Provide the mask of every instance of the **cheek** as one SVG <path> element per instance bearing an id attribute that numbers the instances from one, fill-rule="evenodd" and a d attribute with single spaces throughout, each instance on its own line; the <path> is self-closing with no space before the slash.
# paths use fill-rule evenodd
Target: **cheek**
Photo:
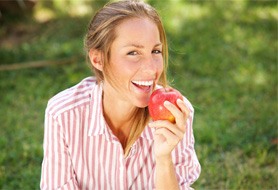
<path id="1" fill-rule="evenodd" d="M 156 82 L 157 84 L 160 79 L 161 81 L 161 77 L 165 78 L 163 77 L 164 73 L 163 75 L 164 70 L 164 66 L 163 59 L 161 59 L 157 62 L 156 67 L 157 65 L 157 72 L 156 76 L 157 80 Z"/>
<path id="2" fill-rule="evenodd" d="M 123 59 L 118 59 L 114 62 L 112 63 L 110 69 L 112 73 L 113 71 L 113 76 L 115 79 L 115 81 L 117 81 L 121 83 L 125 83 L 129 81 L 134 75 L 137 71 L 138 70 L 138 66 L 137 64 L 133 64 L 128 61 L 127 61 Z"/>
<path id="3" fill-rule="evenodd" d="M 158 59 L 157 62 L 157 70 L 160 75 L 162 73 L 164 69 L 163 58 L 162 57 Z"/>
<path id="4" fill-rule="evenodd" d="M 122 64 L 117 68 L 118 74 L 119 75 L 115 77 L 120 77 L 129 78 L 129 79 L 138 71 L 138 67 L 137 66 L 133 64 L 128 63 L 126 64 Z"/>

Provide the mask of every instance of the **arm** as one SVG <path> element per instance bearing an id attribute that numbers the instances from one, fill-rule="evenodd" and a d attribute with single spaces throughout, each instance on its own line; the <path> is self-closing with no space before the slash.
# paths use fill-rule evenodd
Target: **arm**
<path id="1" fill-rule="evenodd" d="M 178 101 L 177 103 L 180 109 L 180 110 L 172 104 L 165 104 L 165 107 L 170 110 L 176 119 L 175 125 L 167 121 L 156 121 L 151 124 L 151 126 L 156 128 L 155 139 L 155 143 L 154 147 L 156 159 L 156 182 L 155 180 L 156 189 L 191 189 L 190 186 L 198 177 L 200 173 L 200 165 L 197 158 L 194 148 L 194 141 L 192 125 L 193 119 L 193 107 L 184 105 L 186 104 L 182 101 Z"/>
<path id="2" fill-rule="evenodd" d="M 157 158 L 156 161 L 156 179 L 155 183 L 156 185 L 156 189 L 160 190 L 165 189 L 170 189 L 174 190 L 179 189 L 178 181 L 177 181 L 175 169 L 172 160 L 171 156 L 167 156 L 169 157 L 161 158 Z"/>
<path id="3" fill-rule="evenodd" d="M 44 156 L 42 166 L 40 188 L 43 189 L 78 189 L 77 182 L 73 170 L 71 163 L 71 159 L 68 153 L 67 145 L 65 141 L 64 134 L 63 126 L 60 125 L 58 121 L 53 118 L 52 115 L 48 114 L 46 110 L 45 120 L 44 137 Z"/>

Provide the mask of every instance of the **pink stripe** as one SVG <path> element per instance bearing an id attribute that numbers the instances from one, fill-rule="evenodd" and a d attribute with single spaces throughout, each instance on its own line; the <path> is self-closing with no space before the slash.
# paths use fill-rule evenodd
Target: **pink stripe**
<path id="1" fill-rule="evenodd" d="M 53 138 L 54 139 L 50 138 L 49 142 L 50 146 L 51 144 L 51 150 L 50 148 L 49 152 L 50 150 L 49 155 L 52 160 L 51 161 L 52 165 L 50 165 L 49 169 L 52 169 L 49 172 L 50 176 L 49 177 L 50 180 L 49 183 L 51 186 L 55 186 L 55 176 L 56 172 L 52 174 L 52 171 L 56 171 L 55 165 L 56 165 L 55 155 L 54 155 L 53 151 L 55 151 L 55 140 L 57 139 Z M 55 132 L 56 124 L 55 126 L 54 122 L 52 118 L 50 125 L 51 125 L 54 127 L 52 128 L 54 132 Z M 52 133 L 51 128 L 49 128 L 50 130 L 50 134 L 49 138 L 50 137 L 53 135 L 53 137 L 55 137 L 54 135 L 55 133 Z"/>
<path id="2" fill-rule="evenodd" d="M 74 166 L 76 173 L 79 177 L 81 172 L 80 167 L 80 161 L 81 149 L 79 145 L 81 144 L 80 133 L 82 133 L 82 131 L 80 127 L 81 123 L 79 122 L 81 122 L 79 113 L 80 113 L 79 107 L 74 110 L 74 114 L 76 118 L 77 122 L 75 122 L 75 128 L 74 137 L 76 141 L 75 144 L 73 151 L 74 149 L 73 155 L 75 155 L 74 159 L 73 160 L 75 168 Z"/>
<path id="3" fill-rule="evenodd" d="M 59 155 L 57 153 L 56 156 L 57 154 L 56 161 L 58 162 L 57 171 L 58 169 L 57 174 L 57 182 L 58 186 L 61 186 L 62 185 L 61 180 L 61 170 L 64 170 L 62 161 L 64 160 L 62 158 L 59 162 L 59 157 L 58 159 Z M 60 130 L 61 130 L 59 125 L 58 127 L 57 125 L 57 149 L 58 153 L 59 153 L 63 154 L 61 150 L 61 146 L 62 142 L 60 141 L 64 140 L 59 136 L 62 136 Z"/>
<path id="4" fill-rule="evenodd" d="M 103 182 L 103 177 L 104 173 L 102 169 L 100 164 L 99 163 L 101 163 L 102 162 L 104 157 L 102 156 L 104 153 L 104 148 L 102 147 L 106 146 L 104 144 L 104 138 L 100 138 L 102 139 L 100 140 L 98 148 L 101 150 L 97 152 L 99 153 L 97 154 L 101 155 L 99 157 L 101 160 L 100 159 L 98 165 L 98 171 L 97 169 L 99 177 L 98 178 L 98 183 L 99 189 L 104 189 L 103 186 L 104 180 Z"/>
<path id="5" fill-rule="evenodd" d="M 66 182 L 68 178 L 69 180 L 70 178 L 70 176 L 69 175 L 71 171 L 70 170 L 70 159 L 68 155 L 69 154 L 67 144 L 64 145 L 67 146 L 63 148 L 65 148 L 65 171 L 64 182 Z M 70 134 L 69 130 L 71 130 L 67 127 L 65 127 L 65 134 L 68 134 L 66 135 L 65 136 L 65 141 L 69 143 L 70 137 L 69 133 Z M 70 119 L 68 111 L 66 114 L 64 114 L 66 126 L 70 126 Z"/>
<path id="6" fill-rule="evenodd" d="M 141 168 L 143 165 L 145 155 L 144 152 L 144 148 L 142 148 L 142 151 L 140 156 L 139 157 L 139 161 L 138 159 L 137 165 L 138 171 L 142 171 Z M 139 185 L 139 188 L 142 189 L 141 184 L 142 186 L 143 180 L 143 175 L 139 175 L 139 177 L 140 181 L 138 185 Z M 139 143 L 140 147 L 144 147 L 142 143 L 144 141 L 139 141 Z"/>
<path id="7" fill-rule="evenodd" d="M 84 157 L 83 155 L 85 155 L 88 150 L 88 143 L 86 143 L 87 139 L 88 138 L 84 138 L 80 140 L 82 140 L 82 143 L 84 148 L 82 150 L 82 158 L 81 158 L 83 162 L 83 164 L 81 164 L 81 172 L 80 179 L 85 179 L 82 181 L 80 181 L 80 188 L 82 189 L 86 187 L 86 185 L 87 179 L 86 181 L 87 175 L 85 175 L 85 164 L 87 167 L 87 161 Z M 89 116 L 88 115 L 85 108 L 81 107 L 83 108 L 79 111 L 82 113 L 83 113 L 83 117 L 82 117 L 81 121 L 85 123 L 81 123 L 85 126 L 89 125 L 85 122 L 87 121 L 89 121 L 85 118 Z M 82 131 L 82 132 L 81 136 L 83 137 L 87 137 L 84 135 L 87 134 L 87 127 L 85 127 Z"/>

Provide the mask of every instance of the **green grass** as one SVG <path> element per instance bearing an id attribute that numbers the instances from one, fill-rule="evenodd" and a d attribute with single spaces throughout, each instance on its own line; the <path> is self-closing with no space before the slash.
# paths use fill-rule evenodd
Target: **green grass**
<path id="1" fill-rule="evenodd" d="M 169 77 L 172 84 L 190 99 L 195 109 L 194 131 L 196 142 L 196 150 L 202 166 L 201 178 L 192 186 L 196 189 L 268 189 L 277 189 L 277 141 L 278 136 L 277 125 L 277 25 L 278 16 L 276 1 L 152 1 L 148 1 L 159 9 L 166 27 L 170 49 Z M 42 156 L 43 128 L 44 112 L 48 99 L 60 91 L 73 85 L 91 73 L 85 62 L 85 58 L 81 58 L 72 64 L 8 71 L 0 71 L 0 118 L 1 122 L 0 139 L 0 189 L 38 189 L 39 185 Z M 0 43 L 0 64 L 8 64 L 38 60 L 56 60 L 62 58 L 84 55 L 83 50 L 83 38 L 90 16 L 73 16 L 65 13 L 61 15 L 56 15 L 46 23 L 41 23 L 34 20 L 26 20 L 20 23 L 9 23 L 0 28 L 0 39 L 6 43 Z M 7 39 L 13 39 L 10 32 L 6 32 L 8 27 L 23 31 L 17 42 L 11 43 Z"/>

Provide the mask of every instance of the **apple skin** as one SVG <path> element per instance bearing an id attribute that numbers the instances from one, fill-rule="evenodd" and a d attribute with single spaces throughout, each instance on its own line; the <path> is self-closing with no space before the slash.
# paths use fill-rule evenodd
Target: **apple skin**
<path id="1" fill-rule="evenodd" d="M 167 108 L 163 105 L 165 101 L 168 101 L 178 107 L 176 103 L 177 99 L 179 99 L 183 100 L 183 96 L 182 95 L 178 90 L 171 88 L 162 88 L 155 90 L 151 95 L 149 100 L 148 107 L 150 115 L 153 120 L 153 121 L 160 120 L 167 120 L 173 123 L 175 123 L 175 118 Z"/>

